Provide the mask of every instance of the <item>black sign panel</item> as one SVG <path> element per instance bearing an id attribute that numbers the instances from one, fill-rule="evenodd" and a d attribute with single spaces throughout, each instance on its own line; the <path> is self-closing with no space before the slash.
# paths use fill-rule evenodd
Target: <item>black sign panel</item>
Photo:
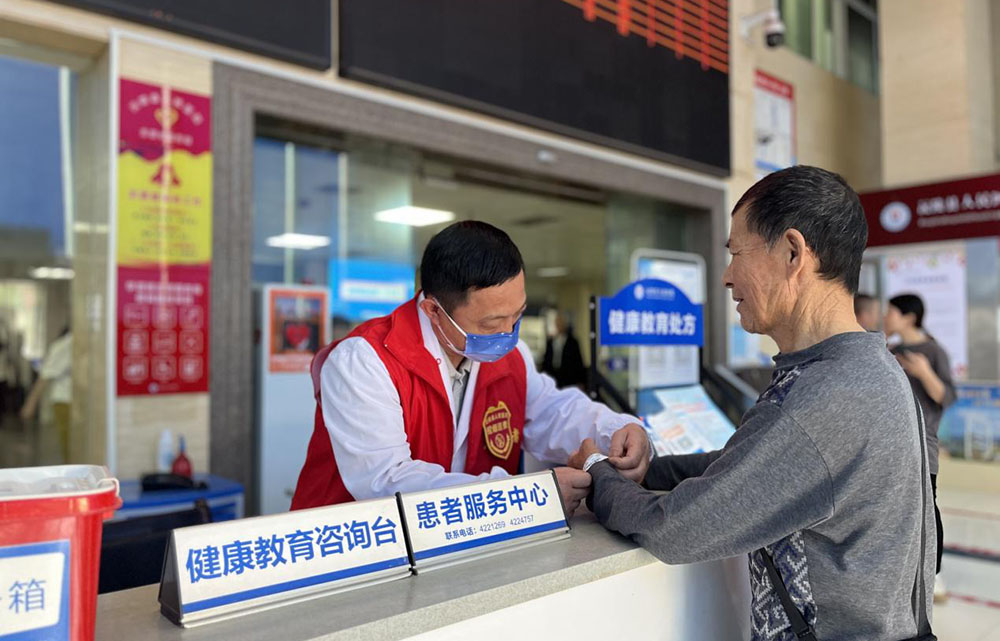
<path id="1" fill-rule="evenodd" d="M 328 69 L 331 65 L 331 0 L 296 0 L 289 2 L 270 0 L 54 0 L 59 2 L 176 32 L 220 44 L 317 69 Z"/>
<path id="2" fill-rule="evenodd" d="M 697 168 L 720 176 L 729 174 L 728 8 L 726 0 L 340 0 L 340 71 L 345 76 L 449 102 L 521 122 Z"/>

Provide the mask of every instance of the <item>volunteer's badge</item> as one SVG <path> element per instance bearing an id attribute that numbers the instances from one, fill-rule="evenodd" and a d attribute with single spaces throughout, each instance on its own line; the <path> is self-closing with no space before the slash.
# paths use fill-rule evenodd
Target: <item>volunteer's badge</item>
<path id="1" fill-rule="evenodd" d="M 504 401 L 499 401 L 497 405 L 489 407 L 483 419 L 483 427 L 485 443 L 490 453 L 499 458 L 507 459 L 510 455 L 514 445 L 519 439 L 519 432 L 511 426 L 511 413 Z"/>

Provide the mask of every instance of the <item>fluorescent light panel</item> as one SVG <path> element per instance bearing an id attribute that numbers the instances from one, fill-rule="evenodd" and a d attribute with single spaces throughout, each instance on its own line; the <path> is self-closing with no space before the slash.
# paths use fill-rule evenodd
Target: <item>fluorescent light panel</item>
<path id="1" fill-rule="evenodd" d="M 291 233 L 286 233 L 281 235 L 268 237 L 265 243 L 271 247 L 290 249 L 309 250 L 327 246 L 330 245 L 331 239 L 327 236 Z"/>
<path id="2" fill-rule="evenodd" d="M 449 211 L 410 206 L 403 206 L 396 208 L 380 211 L 373 214 L 376 221 L 388 223 L 401 224 L 416 227 L 420 227 L 450 222 L 455 219 L 455 214 Z"/>
<path id="3" fill-rule="evenodd" d="M 61 267 L 37 267 L 30 270 L 30 275 L 36 279 L 63 280 L 73 279 L 75 273 L 73 269 Z"/>
<path id="4" fill-rule="evenodd" d="M 570 271 L 568 267 L 562 266 L 552 266 L 550 267 L 543 267 L 538 269 L 537 274 L 539 277 L 546 278 L 555 278 L 567 276 Z"/>

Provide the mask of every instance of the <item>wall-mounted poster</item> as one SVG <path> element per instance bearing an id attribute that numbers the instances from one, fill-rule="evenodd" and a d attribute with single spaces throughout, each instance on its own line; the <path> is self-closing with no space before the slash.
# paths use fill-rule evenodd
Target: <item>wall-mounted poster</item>
<path id="1" fill-rule="evenodd" d="M 988 383 L 961 383 L 956 386 L 957 401 L 947 409 L 942 417 L 939 432 L 940 444 L 954 457 L 975 460 L 996 462 L 1000 461 L 1000 386 Z"/>
<path id="2" fill-rule="evenodd" d="M 757 69 L 755 76 L 754 101 L 755 125 L 754 129 L 755 169 L 757 179 L 775 171 L 795 165 L 795 128 L 794 89 L 792 85 Z"/>
<path id="3" fill-rule="evenodd" d="M 308 372 L 313 355 L 327 342 L 328 292 L 323 288 L 294 287 L 286 288 L 274 287 L 267 290 L 268 310 L 267 336 L 268 368 L 269 373 Z"/>
<path id="4" fill-rule="evenodd" d="M 117 392 L 119 396 L 208 391 L 209 316 L 212 233 L 211 97 L 122 78 L 120 82 L 117 217 L 117 353 L 118 365 Z"/>

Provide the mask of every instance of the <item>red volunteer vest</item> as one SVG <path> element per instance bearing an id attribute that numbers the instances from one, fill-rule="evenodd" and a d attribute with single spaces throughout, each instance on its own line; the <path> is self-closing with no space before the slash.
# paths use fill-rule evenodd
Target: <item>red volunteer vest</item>
<path id="1" fill-rule="evenodd" d="M 362 337 L 372 346 L 387 369 L 401 401 L 405 430 L 413 459 L 438 464 L 450 472 L 454 449 L 454 420 L 437 361 L 424 347 L 415 298 L 396 309 L 391 315 L 363 323 L 347 337 Z M 476 475 L 488 472 L 496 465 L 515 475 L 519 463 L 522 433 L 525 420 L 526 390 L 525 362 L 516 349 L 496 363 L 481 363 L 472 402 L 464 473 Z M 311 368 L 316 406 L 314 429 L 290 509 L 295 510 L 353 501 L 340 476 L 330 438 L 322 415 L 320 375 L 322 366 L 339 341 L 323 347 L 314 357 Z"/>

